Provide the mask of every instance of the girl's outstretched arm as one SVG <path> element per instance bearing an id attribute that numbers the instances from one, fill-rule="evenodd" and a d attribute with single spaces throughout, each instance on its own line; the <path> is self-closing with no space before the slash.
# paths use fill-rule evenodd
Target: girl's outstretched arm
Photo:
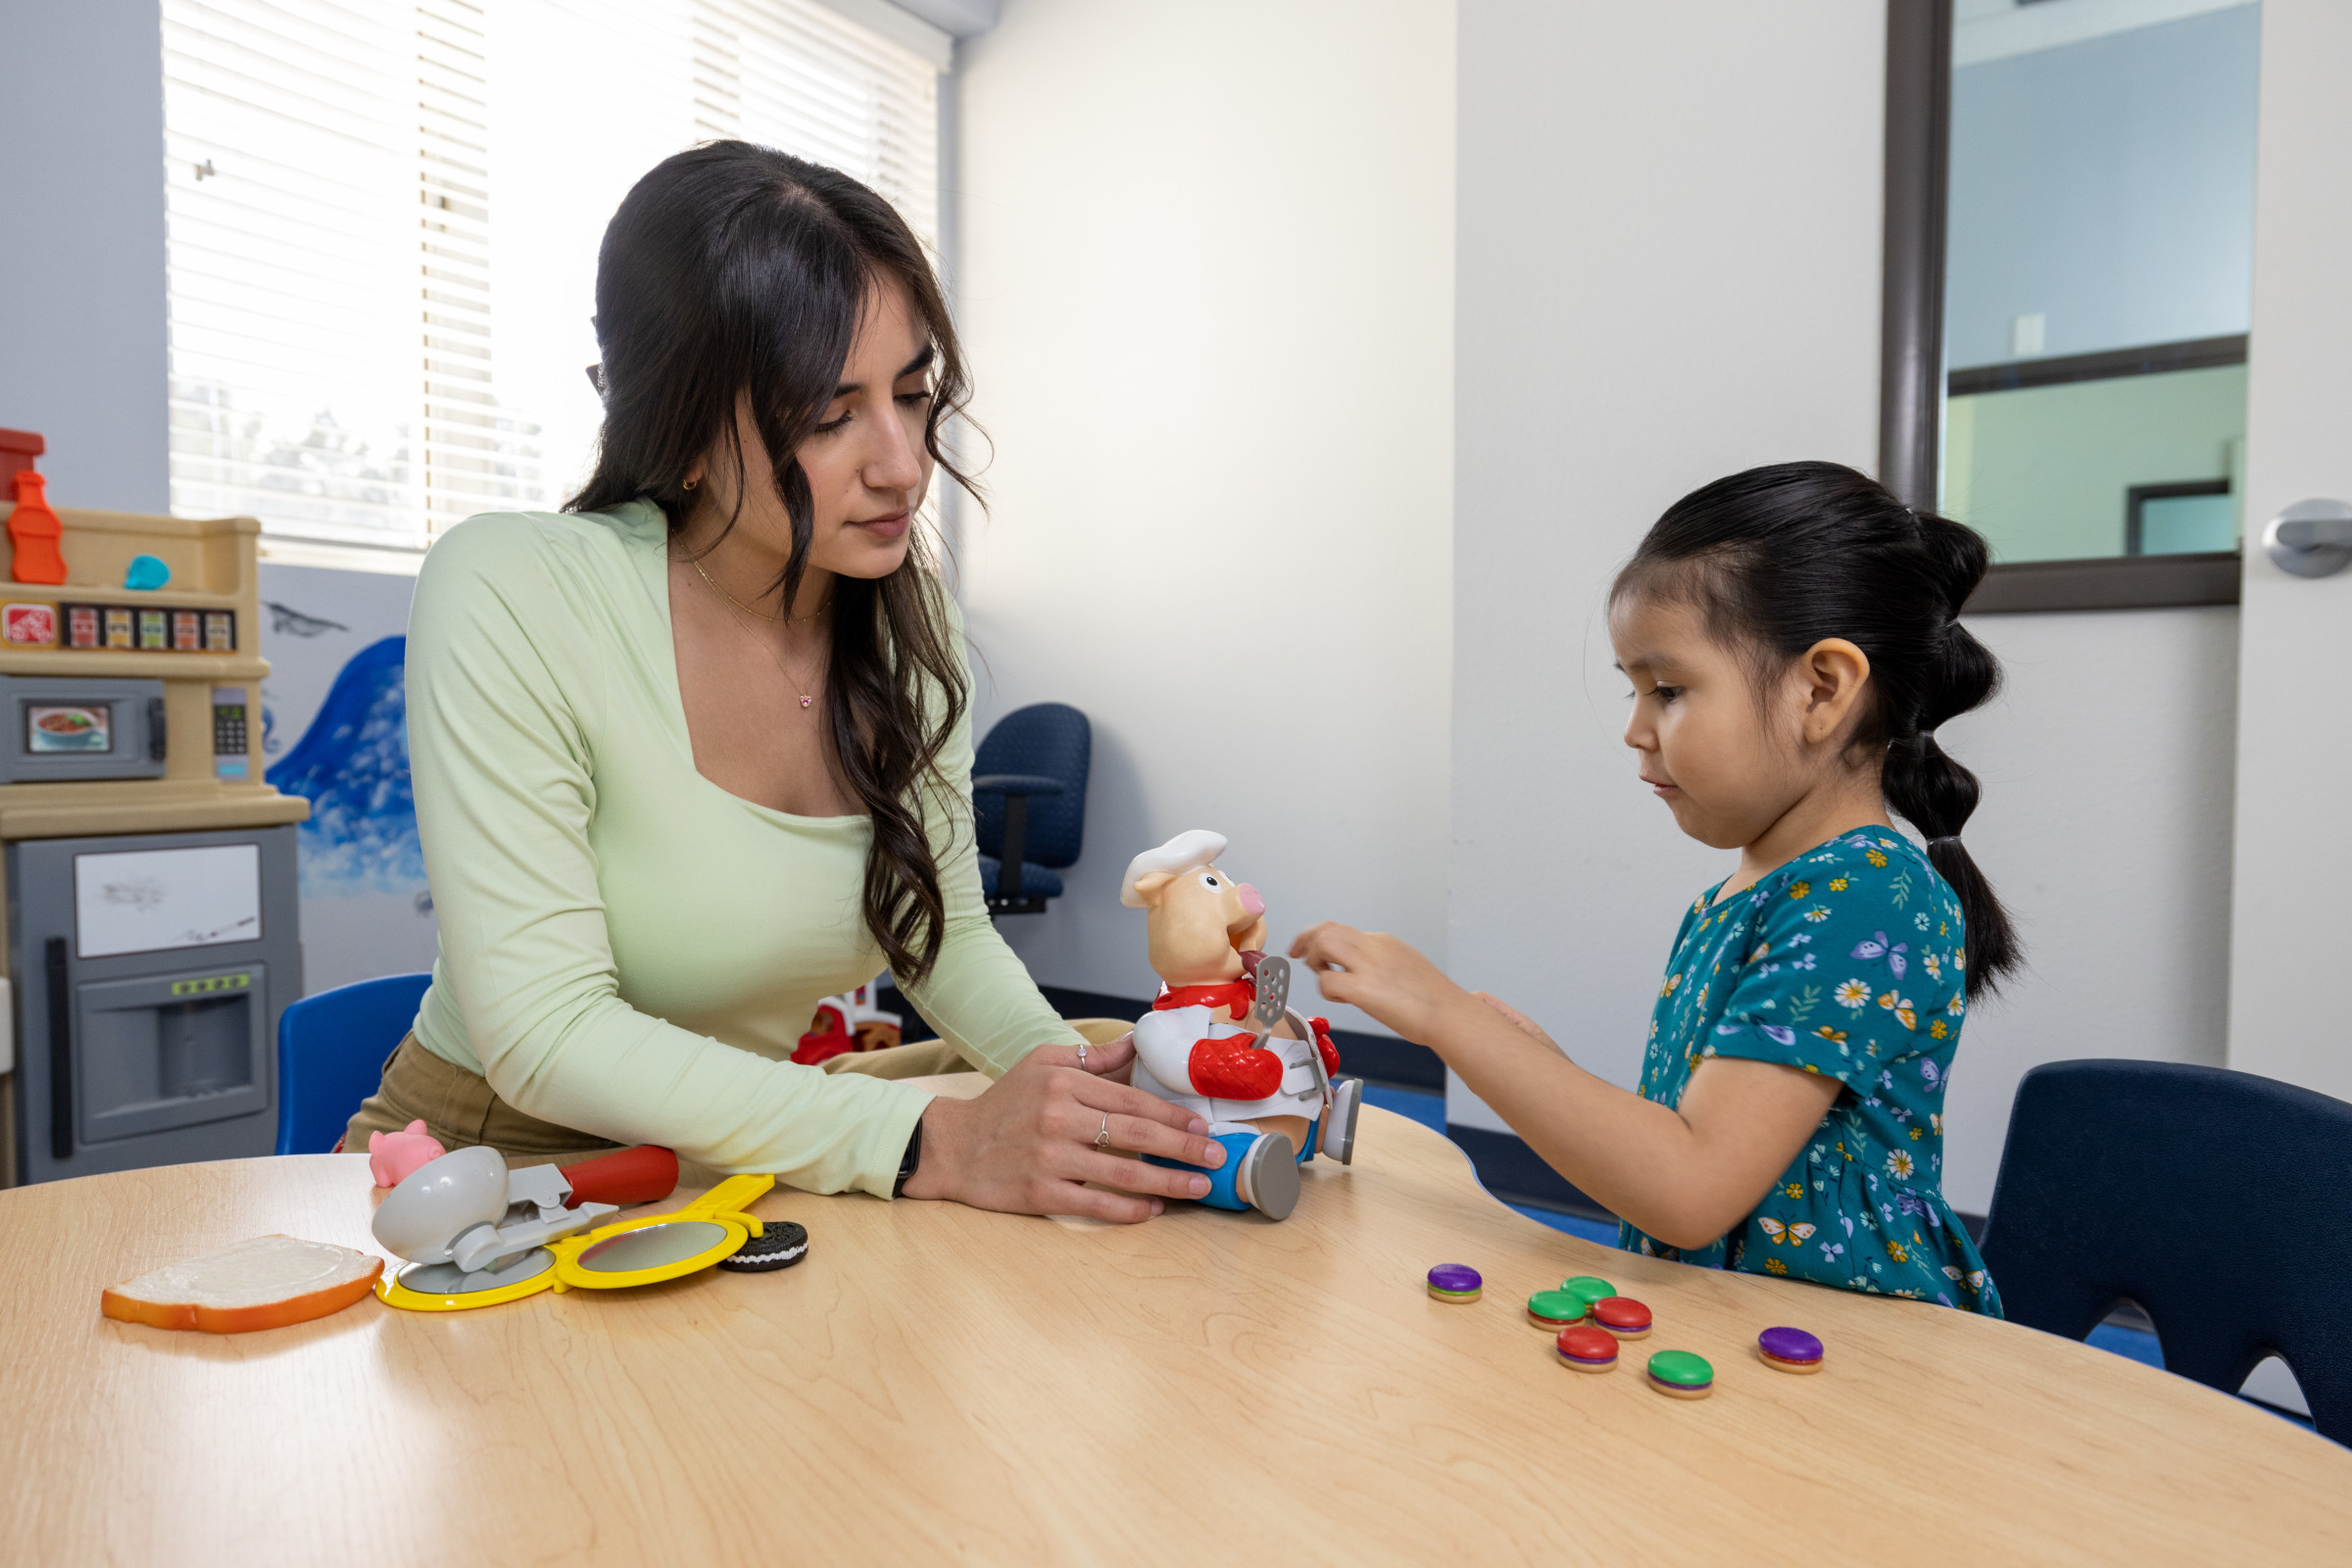
<path id="1" fill-rule="evenodd" d="M 1576 1064 L 1536 1025 L 1497 1001 L 1464 991 L 1410 946 L 1390 936 L 1326 922 L 1301 933 L 1290 954 L 1315 971 L 1326 999 L 1358 1006 L 1401 1036 L 1432 1049 L 1544 1159 L 1580 1189 L 1644 1232 L 1672 1246 L 1693 1250 L 1714 1242 L 1749 1214 L 1799 1152 L 1841 1090 L 1836 1079 L 1767 1062 L 1711 1056 L 1693 1074 L 1678 1107 L 1670 1109 L 1599 1079 Z"/>

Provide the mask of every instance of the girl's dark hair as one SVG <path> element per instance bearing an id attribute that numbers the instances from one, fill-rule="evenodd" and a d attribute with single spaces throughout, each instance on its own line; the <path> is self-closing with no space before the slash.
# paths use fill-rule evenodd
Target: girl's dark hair
<path id="1" fill-rule="evenodd" d="M 748 473 L 737 432 L 738 395 L 745 394 L 792 527 L 792 548 L 778 586 L 790 606 L 807 569 L 815 514 L 809 483 L 793 454 L 831 403 L 863 313 L 876 286 L 902 286 L 934 350 L 935 390 L 923 441 L 939 471 L 971 488 L 940 444 L 942 422 L 961 411 L 969 386 L 943 295 L 918 240 L 884 198 L 843 173 L 761 146 L 722 140 L 668 157 L 635 183 L 611 221 L 600 249 L 596 301 L 605 416 L 595 470 L 565 510 L 598 513 L 642 497 L 662 507 L 673 537 L 692 511 L 685 476 L 713 448 L 732 455 L 738 521 Z M 862 918 L 902 981 L 928 974 L 941 947 L 945 906 L 926 821 L 925 792 L 944 785 L 937 759 L 969 700 L 926 539 L 915 529 L 906 563 L 880 580 L 841 578 L 834 587 L 823 711 L 833 759 L 874 824 L 862 894 Z"/>
<path id="2" fill-rule="evenodd" d="M 1966 926 L 1967 993 L 1972 1000 L 2020 962 L 2012 921 L 1958 837 L 1981 798 L 1977 776 L 1942 752 L 1934 733 L 1942 722 L 1986 701 L 2000 683 L 1997 660 L 1958 621 L 1959 611 L 1988 569 L 1987 544 L 1975 530 L 1939 515 L 1913 512 L 1872 478 L 1840 465 L 1806 461 L 1753 468 L 1708 484 L 1673 504 L 1650 530 L 1612 587 L 1611 604 L 1636 594 L 1690 604 L 1700 611 L 1711 637 L 1758 656 L 1759 675 L 1829 638 L 1848 639 L 1868 656 L 1871 675 L 1850 744 L 1858 751 L 1883 758 L 1882 785 L 1887 805 L 1926 835 L 1929 859 L 1957 893 Z"/>

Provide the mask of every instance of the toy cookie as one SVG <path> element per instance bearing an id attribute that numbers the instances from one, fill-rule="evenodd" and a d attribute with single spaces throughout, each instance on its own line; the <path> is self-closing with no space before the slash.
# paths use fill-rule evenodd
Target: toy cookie
<path id="1" fill-rule="evenodd" d="M 1440 1300 L 1456 1303 L 1474 1302 L 1480 1298 L 1483 1288 L 1483 1278 L 1476 1269 L 1460 1264 L 1442 1264 L 1431 1267 L 1427 1275 L 1427 1288 L 1431 1297 Z"/>
<path id="2" fill-rule="evenodd" d="M 1662 1350 L 1651 1356 L 1647 1368 L 1650 1386 L 1658 1392 L 1677 1398 L 1695 1399 L 1707 1397 L 1713 1390 L 1713 1368 L 1707 1360 L 1691 1352 L 1677 1350 Z"/>
<path id="3" fill-rule="evenodd" d="M 1765 1363 L 1776 1370 L 1801 1374 L 1817 1373 L 1823 1364 L 1824 1347 L 1818 1338 L 1808 1332 L 1790 1327 L 1767 1327 L 1758 1337 L 1759 1352 Z"/>
<path id="4" fill-rule="evenodd" d="M 1561 1331 L 1555 1341 L 1556 1352 L 1563 1363 L 1574 1369 L 1587 1372 L 1605 1372 L 1615 1369 L 1621 1354 L 1616 1338 L 1604 1330 L 1586 1326 L 1572 1326 Z"/>

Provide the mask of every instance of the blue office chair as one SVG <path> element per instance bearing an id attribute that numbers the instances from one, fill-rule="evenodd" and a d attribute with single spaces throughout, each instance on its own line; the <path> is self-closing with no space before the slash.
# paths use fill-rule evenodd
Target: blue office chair
<path id="1" fill-rule="evenodd" d="M 331 1152 L 363 1101 L 376 1091 L 384 1063 L 412 1026 L 432 976 L 414 972 L 352 983 L 296 1002 L 282 1010 L 278 1031 L 278 1154 Z"/>
<path id="2" fill-rule="evenodd" d="M 1043 912 L 1048 900 L 1061 895 L 1064 885 L 1054 872 L 1072 865 L 1081 854 L 1087 784 L 1091 761 L 1091 727 L 1084 713 L 1067 705 L 1048 703 L 1022 708 L 997 722 L 978 749 L 972 780 L 982 879 L 991 914 Z"/>
<path id="3" fill-rule="evenodd" d="M 2287 1361 L 2309 1404 L 2317 1432 L 2352 1444 L 2352 1339 L 2342 1328 L 2352 1304 L 2352 1104 L 2259 1076 L 2204 1066 L 2131 1060 L 2079 1060 L 2048 1064 L 2030 1071 L 2019 1085 L 1982 1250 L 2010 1320 L 2082 1341 L 2123 1298 L 2138 1303 L 2154 1322 L 2167 1369 L 2233 1395 L 2258 1363 L 2274 1353 Z"/>

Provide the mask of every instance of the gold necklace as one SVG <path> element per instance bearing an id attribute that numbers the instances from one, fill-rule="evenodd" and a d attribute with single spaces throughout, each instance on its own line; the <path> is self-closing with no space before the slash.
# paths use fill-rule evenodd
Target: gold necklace
<path id="1" fill-rule="evenodd" d="M 804 689 L 805 683 L 796 678 L 785 664 L 781 655 L 774 647 L 761 638 L 755 628 L 746 625 L 744 629 L 761 646 L 797 696 L 800 708 L 806 711 L 813 706 L 813 696 Z M 742 605 L 712 581 L 697 561 L 692 563 L 709 587 L 735 610 L 772 624 L 788 617 L 768 616 Z M 801 619 L 817 618 L 824 612 L 820 611 Z"/>
<path id="2" fill-rule="evenodd" d="M 690 563 L 708 586 L 739 611 L 770 623 L 792 624 L 815 618 L 825 612 L 823 607 L 807 616 L 769 615 L 742 603 L 717 584 L 703 566 L 700 558 L 693 558 Z"/>

